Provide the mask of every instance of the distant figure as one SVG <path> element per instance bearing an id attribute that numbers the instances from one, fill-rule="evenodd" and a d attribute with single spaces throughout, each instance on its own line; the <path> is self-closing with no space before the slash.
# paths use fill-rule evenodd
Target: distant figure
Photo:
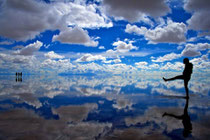
<path id="1" fill-rule="evenodd" d="M 163 117 L 167 116 L 172 117 L 177 119 L 182 120 L 183 126 L 184 126 L 183 135 L 184 137 L 188 137 L 188 136 L 192 131 L 192 124 L 190 118 L 190 116 L 188 114 L 188 100 L 190 99 L 186 98 L 186 102 L 183 115 L 178 115 L 180 116 L 168 113 L 165 112 L 162 116 Z"/>
<path id="2" fill-rule="evenodd" d="M 16 82 L 22 82 L 22 72 L 18 73 L 20 72 L 16 72 Z"/>
<path id="3" fill-rule="evenodd" d="M 193 64 L 189 62 L 189 59 L 188 58 L 184 58 L 183 62 L 185 65 L 185 67 L 182 75 L 179 75 L 172 78 L 167 79 L 163 77 L 163 80 L 166 81 L 164 82 L 178 79 L 182 79 L 184 80 L 184 84 L 186 93 L 186 98 L 189 98 L 189 94 L 188 85 L 189 80 L 190 80 L 193 69 Z"/>

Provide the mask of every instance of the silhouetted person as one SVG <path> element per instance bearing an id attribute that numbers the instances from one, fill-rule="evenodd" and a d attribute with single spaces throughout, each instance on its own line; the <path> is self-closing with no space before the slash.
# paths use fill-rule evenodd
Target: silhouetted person
<path id="1" fill-rule="evenodd" d="M 162 116 L 163 117 L 167 116 L 175 118 L 179 120 L 183 120 L 182 121 L 184 128 L 183 132 L 183 136 L 186 137 L 192 132 L 192 126 L 191 122 L 190 117 L 188 114 L 188 100 L 190 99 L 186 98 L 186 102 L 184 110 L 184 114 L 182 115 L 176 115 L 165 112 Z"/>
<path id="2" fill-rule="evenodd" d="M 22 82 L 22 72 L 16 72 L 16 82 Z"/>
<path id="3" fill-rule="evenodd" d="M 179 75 L 172 78 L 167 79 L 163 77 L 164 82 L 165 81 L 169 81 L 178 79 L 182 79 L 184 80 L 184 84 L 186 92 L 186 96 L 187 94 L 186 98 L 189 98 L 189 94 L 188 85 L 189 80 L 190 80 L 193 69 L 193 64 L 189 62 L 189 59 L 188 58 L 184 58 L 183 62 L 185 65 L 185 67 L 182 75 Z"/>

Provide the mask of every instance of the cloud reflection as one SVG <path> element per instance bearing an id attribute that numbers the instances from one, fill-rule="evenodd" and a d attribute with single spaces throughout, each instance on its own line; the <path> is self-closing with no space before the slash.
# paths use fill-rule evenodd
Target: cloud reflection
<path id="1" fill-rule="evenodd" d="M 162 118 L 163 112 L 168 112 L 181 115 L 185 101 L 176 96 L 185 96 L 183 81 L 176 81 L 169 84 L 162 81 L 161 74 L 157 75 L 150 74 L 146 75 L 140 74 L 136 76 L 84 76 L 23 76 L 23 82 L 15 82 L 15 76 L 0 76 L 0 105 L 0 130 L 1 132 L 0 139 L 12 138 L 27 139 L 31 138 L 38 139 L 85 139 L 89 140 L 96 139 L 100 139 L 104 140 L 109 139 L 170 139 L 176 133 L 183 129 L 183 123 L 172 118 Z M 209 81 L 202 77 L 193 78 L 189 85 L 190 91 L 189 115 L 194 117 L 192 121 L 193 128 L 192 133 L 192 137 L 197 139 L 204 138 L 208 136 L 209 127 L 208 123 L 209 119 L 205 117 L 210 115 L 208 111 L 210 107 L 209 95 Z M 18 127 L 13 127 L 15 123 Z"/>

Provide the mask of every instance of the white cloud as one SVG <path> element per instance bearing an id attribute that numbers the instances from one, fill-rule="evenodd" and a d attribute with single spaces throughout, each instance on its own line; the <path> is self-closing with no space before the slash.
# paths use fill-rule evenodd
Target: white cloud
<path id="1" fill-rule="evenodd" d="M 64 56 L 56 54 L 54 51 L 51 51 L 49 52 L 45 54 L 44 53 L 45 57 L 52 59 L 63 59 L 64 57 Z"/>
<path id="2" fill-rule="evenodd" d="M 193 15 L 187 22 L 189 25 L 188 27 L 191 29 L 198 30 L 210 30 L 210 19 L 206 17 L 210 16 L 209 15 L 210 9 L 209 11 L 203 12 L 197 12 L 194 14 Z M 203 22 L 200 22 L 201 21 Z"/>
<path id="3" fill-rule="evenodd" d="M 186 0 L 185 2 L 184 9 L 188 11 L 193 13 L 192 17 L 186 22 L 189 24 L 189 28 L 191 29 L 198 30 L 208 30 L 209 32 L 210 28 L 210 18 L 206 18 L 209 17 L 210 7 L 210 1 L 208 0 Z"/>
<path id="4" fill-rule="evenodd" d="M 101 55 L 93 55 L 88 53 L 88 54 L 83 55 L 82 57 L 76 60 L 76 62 L 87 62 L 99 60 L 105 61 L 107 59 Z"/>
<path id="5" fill-rule="evenodd" d="M 206 36 L 204 37 L 208 40 L 210 40 L 210 36 Z"/>
<path id="6" fill-rule="evenodd" d="M 170 90 L 162 88 L 152 88 L 152 93 L 158 92 L 158 93 L 162 95 L 173 96 L 183 96 L 183 94 L 175 91 L 174 90 Z"/>
<path id="7" fill-rule="evenodd" d="M 179 54 L 173 53 L 169 53 L 171 54 L 167 54 L 163 56 L 158 57 L 155 61 L 155 59 L 152 59 L 152 62 L 163 62 L 173 60 L 181 57 L 181 55 Z"/>
<path id="8" fill-rule="evenodd" d="M 200 56 L 201 54 L 200 50 L 201 51 L 205 51 L 204 50 L 210 49 L 210 44 L 206 43 L 199 43 L 197 44 L 186 44 L 185 48 L 184 49 L 181 54 L 183 56 L 190 56 L 188 57 Z"/>
<path id="9" fill-rule="evenodd" d="M 23 0 L 19 1 L 13 0 L 5 0 L 1 3 L 1 7 L 0 23 L 1 27 L 0 28 L 0 35 L 4 37 L 20 41 L 21 40 L 25 41 L 33 38 L 46 30 L 53 30 L 65 28 L 70 25 L 75 25 L 81 27 L 91 28 L 106 27 L 113 27 L 112 22 L 104 15 L 98 13 L 95 11 L 99 10 L 96 5 L 92 4 L 84 5 L 79 5 L 72 2 L 67 2 L 57 1 L 49 3 L 45 3 L 40 1 L 32 0 Z"/>
<path id="10" fill-rule="evenodd" d="M 148 63 L 145 61 L 141 61 L 143 62 L 139 62 L 135 63 L 136 67 L 142 69 L 148 69 L 148 65 L 147 67 Z"/>
<path id="11" fill-rule="evenodd" d="M 127 24 L 126 27 L 125 32 L 130 33 L 130 34 L 134 33 L 138 35 L 143 35 L 147 32 L 147 28 L 145 27 L 140 27 L 140 28 L 135 25 L 133 25 Z"/>
<path id="12" fill-rule="evenodd" d="M 177 50 L 181 50 L 185 47 L 182 46 L 179 46 L 178 45 Z"/>
<path id="13" fill-rule="evenodd" d="M 132 45 L 132 41 L 129 41 L 128 43 L 125 41 L 119 41 L 121 40 L 114 42 L 112 45 L 117 47 L 113 48 L 117 51 L 115 52 L 126 53 L 124 52 L 129 52 L 131 50 L 136 50 L 139 48 L 137 47 Z M 110 51 L 111 53 L 111 50 L 107 50 Z"/>
<path id="14" fill-rule="evenodd" d="M 0 41 L 0 45 L 10 45 L 14 43 L 15 42 L 6 41 L 2 41 L 1 43 Z"/>
<path id="15" fill-rule="evenodd" d="M 150 41 L 150 43 L 181 43 L 186 41 L 186 37 L 185 36 L 187 29 L 186 25 L 184 23 L 180 23 L 174 22 L 168 18 L 167 23 L 165 26 L 158 26 L 154 29 L 148 29 L 144 27 L 140 27 L 140 28 L 135 25 L 130 25 L 129 23 L 126 27 L 125 32 L 130 33 L 134 33 L 138 35 L 144 35 L 146 39 Z"/>
<path id="16" fill-rule="evenodd" d="M 72 63 L 71 64 L 69 59 L 64 59 L 60 60 L 62 59 L 57 60 L 47 59 L 43 61 L 41 65 L 41 68 L 46 69 L 54 70 L 59 73 L 62 72 L 68 71 L 73 69 L 75 67 Z"/>
<path id="17" fill-rule="evenodd" d="M 102 62 L 106 63 L 121 63 L 121 59 L 116 59 L 112 60 L 108 60 Z"/>
<path id="18" fill-rule="evenodd" d="M 167 62 L 167 63 L 159 68 L 162 70 L 178 70 L 178 71 L 183 69 L 184 68 L 184 64 L 180 62 L 175 62 L 175 64 L 173 64 L 169 62 Z"/>
<path id="19" fill-rule="evenodd" d="M 113 64 L 107 65 L 103 65 L 105 71 L 108 72 L 115 74 L 128 74 L 136 71 L 138 70 L 134 67 L 133 66 L 120 63 L 118 64 Z"/>
<path id="20" fill-rule="evenodd" d="M 113 23 L 103 14 L 104 13 L 100 14 L 96 11 L 101 9 L 94 4 L 90 4 L 86 5 L 85 4 L 81 5 L 73 3 L 69 3 L 64 5 L 64 9 L 61 9 L 65 16 L 67 16 L 66 19 L 67 24 L 70 25 L 76 25 L 80 27 L 86 28 L 90 28 L 107 27 L 112 27 L 113 25 Z M 62 6 L 61 8 L 63 8 Z"/>
<path id="21" fill-rule="evenodd" d="M 188 39 L 187 42 L 195 42 L 197 39 L 197 37 L 192 37 Z"/>
<path id="22" fill-rule="evenodd" d="M 116 104 L 111 105 L 114 106 L 112 107 L 118 109 L 119 110 L 124 109 L 125 111 L 133 109 L 132 108 L 133 103 L 129 100 L 127 99 L 122 99 L 124 98 L 120 99 L 117 99 Z"/>
<path id="23" fill-rule="evenodd" d="M 105 47 L 103 46 L 99 46 L 99 49 L 105 49 Z"/>
<path id="24" fill-rule="evenodd" d="M 147 15 L 155 17 L 162 16 L 166 14 L 166 13 L 170 11 L 169 7 L 166 4 L 164 0 L 149 0 L 151 1 L 145 0 L 113 0 L 104 0 L 103 3 L 105 10 L 105 12 L 109 15 L 114 17 L 117 19 L 123 19 L 127 20 L 131 22 L 137 22 L 139 21 L 150 22 L 150 20 L 147 16 Z"/>
<path id="25" fill-rule="evenodd" d="M 11 63 L 29 63 L 35 58 L 32 56 L 18 55 L 12 55 L 8 54 L 0 53 L 0 57 L 3 63 L 4 62 L 8 67 L 9 65 L 12 66 Z"/>
<path id="26" fill-rule="evenodd" d="M 85 73 L 88 72 L 94 72 L 92 73 L 100 71 L 102 72 L 106 72 L 107 70 L 102 66 L 93 62 L 85 64 L 78 64 L 76 65 L 77 69 L 77 72 Z"/>
<path id="27" fill-rule="evenodd" d="M 155 69 L 159 69 L 160 66 L 157 64 L 152 64 L 148 66 L 150 67 L 148 68 Z"/>
<path id="28" fill-rule="evenodd" d="M 38 41 L 37 41 L 33 43 L 28 45 L 25 47 L 21 49 L 14 52 L 13 54 L 20 55 L 25 55 L 25 56 L 29 55 L 33 55 L 33 53 L 39 50 L 43 44 L 42 42 Z"/>
<path id="29" fill-rule="evenodd" d="M 52 41 L 58 41 L 62 43 L 73 44 L 82 44 L 86 46 L 90 46 L 95 47 L 98 45 L 98 42 L 93 40 L 93 39 L 90 38 L 87 31 L 82 29 L 83 28 L 77 27 L 73 27 L 75 28 L 69 28 L 65 30 L 61 30 L 60 34 L 58 35 L 54 35 Z"/>
<path id="30" fill-rule="evenodd" d="M 58 24 L 60 18 L 58 16 L 57 17 L 58 13 L 57 11 L 50 8 L 49 5 L 39 2 L 32 0 L 26 0 L 18 1 L 14 0 L 10 0 L 8 1 L 4 1 L 1 6 L 2 11 L 1 12 L 0 19 L 1 17 L 0 24 L 1 24 L 0 35 L 9 38 L 17 40 L 25 40 L 34 38 L 37 35 L 47 29 L 55 28 Z"/>
<path id="31" fill-rule="evenodd" d="M 170 20 L 167 21 L 167 26 L 162 27 L 158 27 L 153 30 L 149 29 L 146 33 L 145 35 L 146 39 L 152 41 L 150 42 L 159 43 L 181 43 L 186 41 L 185 34 L 187 30 L 186 25 L 184 23 L 180 23 L 174 22 Z"/>
<path id="32" fill-rule="evenodd" d="M 142 69 L 146 70 L 150 69 L 153 70 L 161 68 L 160 67 L 158 64 L 154 64 L 148 65 L 148 62 L 144 61 L 140 61 L 142 62 L 137 62 L 135 63 L 136 67 Z"/>
<path id="33" fill-rule="evenodd" d="M 201 57 L 192 59 L 190 62 L 192 62 L 195 68 L 200 69 L 206 69 L 204 68 L 209 69 L 210 67 L 210 63 L 208 58 L 209 56 L 209 54 L 205 54 L 207 55 L 202 55 Z"/>

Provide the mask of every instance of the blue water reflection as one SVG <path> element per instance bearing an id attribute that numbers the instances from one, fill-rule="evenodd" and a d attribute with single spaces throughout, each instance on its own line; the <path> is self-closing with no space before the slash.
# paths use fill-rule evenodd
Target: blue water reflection
<path id="1" fill-rule="evenodd" d="M 29 76 L 23 76 L 21 81 L 17 81 L 14 76 L 0 76 L 0 139 L 75 139 L 83 139 L 87 140 L 98 139 L 102 140 L 111 139 L 184 139 L 184 136 L 193 139 L 205 139 L 209 137 L 210 125 L 210 105 L 209 90 L 210 80 L 204 75 L 197 75 L 193 77 L 189 84 L 190 96 L 189 100 L 184 99 L 185 93 L 183 85 L 183 81 L 174 81 L 169 83 L 162 81 L 161 74 L 144 74 L 136 76 L 72 76 L 39 76 L 35 75 Z M 192 124 L 192 130 L 189 130 L 188 135 L 182 135 L 188 129 L 182 119 L 176 119 L 184 114 L 189 116 L 187 124 Z"/>

